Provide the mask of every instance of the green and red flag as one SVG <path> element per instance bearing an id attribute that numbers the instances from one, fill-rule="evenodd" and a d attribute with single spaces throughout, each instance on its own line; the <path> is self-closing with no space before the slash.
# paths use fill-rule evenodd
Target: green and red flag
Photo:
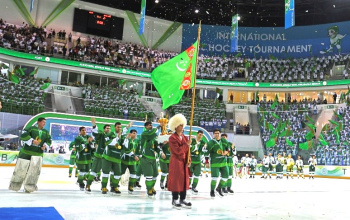
<path id="1" fill-rule="evenodd" d="M 307 121 L 312 122 L 310 123 L 315 124 L 315 122 L 307 113 L 306 116 Z"/>
<path id="2" fill-rule="evenodd" d="M 19 67 L 20 66 L 16 65 L 12 72 L 8 70 L 8 74 L 9 80 L 16 84 L 18 84 L 20 81 L 19 77 L 16 75 L 17 70 Z"/>
<path id="3" fill-rule="evenodd" d="M 328 145 L 328 142 L 325 140 L 323 135 L 321 131 L 319 138 L 320 143 L 325 146 Z"/>
<path id="4" fill-rule="evenodd" d="M 186 50 L 175 57 L 166 62 L 154 69 L 151 75 L 152 82 L 160 95 L 162 99 L 163 104 L 162 108 L 165 109 L 174 104 L 177 104 L 181 99 L 184 93 L 184 90 L 188 90 L 194 86 L 194 81 L 196 66 L 197 46 L 198 42 L 197 41 Z"/>
<path id="5" fill-rule="evenodd" d="M 293 144 L 287 137 L 286 142 L 289 146 L 293 146 Z"/>
<path id="6" fill-rule="evenodd" d="M 270 138 L 266 143 L 266 147 L 269 148 L 274 146 L 275 144 L 275 138 Z"/>
<path id="7" fill-rule="evenodd" d="M 119 81 L 118 79 L 118 84 L 121 85 L 125 85 L 127 81 L 126 79 L 120 79 Z"/>
<path id="8" fill-rule="evenodd" d="M 28 75 L 33 76 L 37 74 L 39 68 L 37 67 L 33 70 L 35 71 L 33 71 Z"/>
<path id="9" fill-rule="evenodd" d="M 277 114 L 273 113 L 271 113 L 272 116 L 277 119 L 281 119 L 280 118 Z"/>
<path id="10" fill-rule="evenodd" d="M 299 143 L 299 148 L 303 150 L 307 150 L 312 146 L 313 142 L 312 140 L 302 143 Z"/>
<path id="11" fill-rule="evenodd" d="M 328 131 L 329 129 L 329 124 L 328 123 L 324 125 L 322 129 L 322 131 Z"/>
<path id="12" fill-rule="evenodd" d="M 308 141 L 311 140 L 314 136 L 314 132 L 313 131 L 309 131 L 306 135 L 305 137 L 307 141 L 308 139 Z"/>
<path id="13" fill-rule="evenodd" d="M 42 90 L 44 90 L 48 88 L 49 87 L 51 83 L 49 82 L 45 83 L 39 88 Z"/>

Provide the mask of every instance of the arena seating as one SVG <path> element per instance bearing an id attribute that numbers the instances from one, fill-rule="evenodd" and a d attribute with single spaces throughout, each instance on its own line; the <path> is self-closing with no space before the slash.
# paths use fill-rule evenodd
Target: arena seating
<path id="1" fill-rule="evenodd" d="M 18 114 L 35 115 L 44 111 L 44 100 L 47 94 L 39 88 L 45 83 L 41 80 L 37 80 L 33 78 L 28 77 L 24 78 L 20 78 L 20 83 L 16 84 L 9 81 L 5 75 L 0 74 L 0 96 L 3 108 L 2 109 L 3 112 L 17 113 Z"/>
<path id="2" fill-rule="evenodd" d="M 341 107 L 337 109 L 332 119 L 333 124 L 331 122 L 325 125 L 322 131 L 324 141 L 319 141 L 315 149 L 316 159 L 317 157 L 318 164 L 327 165 L 350 165 L 350 121 L 349 123 L 350 115 L 350 108 L 348 105 L 345 109 Z"/>
<path id="3" fill-rule="evenodd" d="M 271 153 L 275 158 L 279 154 L 285 153 L 290 154 L 294 157 L 299 154 L 298 143 L 302 143 L 307 142 L 306 135 L 311 130 L 306 124 L 312 124 L 311 119 L 310 120 L 312 114 L 317 114 L 317 109 L 315 112 L 311 107 L 316 105 L 316 102 L 311 103 L 311 102 L 304 101 L 300 103 L 279 103 L 275 104 L 271 101 L 269 102 L 262 102 L 258 103 L 258 117 L 263 145 L 265 148 L 267 154 Z M 275 108 L 271 107 L 275 105 Z"/>
<path id="4" fill-rule="evenodd" d="M 119 118 L 132 119 L 145 120 L 147 114 L 147 119 L 152 121 L 155 114 L 151 111 L 146 110 L 144 106 L 135 98 L 136 94 L 135 93 L 117 88 L 109 87 L 97 88 L 99 87 L 93 86 L 88 85 L 83 88 L 85 96 L 84 99 L 85 113 L 91 115 L 107 117 L 114 117 Z"/>
<path id="5" fill-rule="evenodd" d="M 194 116 L 193 125 L 202 127 L 209 131 L 213 131 L 216 128 L 220 129 L 225 128 L 227 123 L 226 118 L 226 107 L 224 103 L 216 103 L 212 100 L 205 100 L 197 99 L 195 103 L 196 103 L 194 110 Z M 192 103 L 191 98 L 183 97 L 179 104 L 171 106 L 168 110 L 173 115 L 179 113 L 183 114 L 186 118 L 190 119 L 191 109 L 191 105 Z"/>
<path id="6" fill-rule="evenodd" d="M 60 31 L 56 34 L 54 30 L 51 29 L 31 27 L 25 24 L 17 25 L 8 24 L 1 19 L 0 22 L 0 46 L 25 52 L 54 56 L 103 65 L 116 66 L 145 71 L 151 71 L 155 68 L 178 54 L 174 52 L 155 50 L 131 43 L 127 43 L 105 38 L 93 37 L 88 36 L 82 39 L 76 36 L 72 36 L 75 40 L 67 40 L 65 32 Z M 239 56 L 205 56 L 201 55 L 199 58 L 197 77 L 201 79 L 236 81 L 267 82 L 288 82 L 309 81 L 328 80 L 333 78 L 330 75 L 330 70 L 334 63 L 339 65 L 341 64 L 347 66 L 343 73 L 343 78 L 348 78 L 349 68 L 348 70 L 349 59 L 348 55 L 344 56 L 340 55 L 316 57 L 300 59 L 279 59 L 272 57 L 269 59 L 256 58 L 250 59 Z M 58 43 L 52 45 L 51 37 Z M 245 73 L 244 67 L 249 71 Z"/>

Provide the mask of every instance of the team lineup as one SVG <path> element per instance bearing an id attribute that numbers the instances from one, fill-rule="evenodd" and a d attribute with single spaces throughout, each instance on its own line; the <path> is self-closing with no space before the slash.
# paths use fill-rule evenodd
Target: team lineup
<path id="1" fill-rule="evenodd" d="M 73 169 L 76 165 L 75 175 L 81 191 L 92 193 L 92 183 L 101 183 L 100 189 L 104 195 L 109 192 L 114 195 L 121 195 L 120 187 L 122 176 L 127 173 L 128 193 L 132 194 L 135 189 L 141 189 L 140 178 L 144 175 L 147 194 L 149 198 L 154 198 L 156 194 L 155 187 L 159 173 L 158 166 L 161 172 L 159 185 L 162 190 L 168 190 L 169 174 L 177 175 L 184 172 L 186 180 L 179 185 L 184 184 L 177 192 L 181 193 L 188 185 L 192 194 L 198 194 L 197 186 L 202 175 L 208 177 L 209 169 L 211 174 L 210 191 L 210 197 L 222 197 L 229 194 L 233 194 L 232 183 L 233 178 L 255 178 L 258 162 L 254 155 L 246 154 L 239 162 L 236 148 L 233 143 L 229 142 L 227 134 L 221 134 L 219 129 L 213 130 L 213 138 L 208 142 L 204 141 L 203 131 L 199 130 L 196 135 L 189 142 L 185 136 L 181 152 L 177 152 L 169 145 L 169 141 L 158 142 L 159 133 L 167 132 L 161 127 L 153 127 L 152 122 L 145 122 L 143 131 L 139 139 L 136 130 L 132 128 L 132 121 L 124 129 L 119 121 L 114 124 L 114 131 L 111 131 L 111 125 L 105 124 L 102 129 L 98 129 L 95 118 L 91 118 L 92 128 L 92 135 L 88 135 L 85 127 L 80 127 L 78 136 L 70 144 L 69 148 L 71 152 L 69 171 L 69 177 L 72 177 Z M 20 136 L 24 144 L 20 151 L 13 176 L 11 180 L 9 190 L 19 191 L 23 184 L 25 192 L 30 193 L 38 190 L 37 185 L 41 167 L 44 150 L 51 144 L 51 137 L 48 131 L 44 129 L 46 118 L 39 118 L 36 126 L 30 127 Z M 279 155 L 275 158 L 270 154 L 264 156 L 261 166 L 262 170 L 262 178 L 271 178 L 275 168 L 276 179 L 282 179 L 284 175 L 284 167 L 286 167 L 286 177 L 293 179 L 294 167 L 296 167 L 296 176 L 304 179 L 303 162 L 299 155 L 296 161 L 289 155 Z M 309 165 L 309 178 L 314 178 L 316 162 L 315 156 L 313 154 L 308 161 Z M 171 136 L 178 133 L 182 135 L 183 129 L 187 122 L 182 122 L 166 133 Z M 168 166 L 173 161 L 178 160 L 179 154 L 186 167 L 185 172 L 181 171 L 181 166 Z M 173 208 L 191 208 L 192 204 L 185 201 L 186 193 L 180 205 L 173 202 Z M 109 181 L 110 190 L 106 189 Z M 201 167 L 204 163 L 203 173 Z M 178 179 L 184 177 L 174 177 Z"/>

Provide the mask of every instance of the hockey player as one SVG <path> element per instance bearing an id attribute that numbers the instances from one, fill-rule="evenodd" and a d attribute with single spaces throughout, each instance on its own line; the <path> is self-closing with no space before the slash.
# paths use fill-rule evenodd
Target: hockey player
<path id="1" fill-rule="evenodd" d="M 292 154 L 289 154 L 287 160 L 287 170 L 286 168 L 287 175 L 287 179 L 289 178 L 289 174 L 293 180 L 293 174 L 294 160 L 291 155 Z"/>
<path id="2" fill-rule="evenodd" d="M 136 162 L 140 159 L 133 153 L 138 149 L 139 143 L 140 142 L 136 139 L 137 135 L 137 131 L 133 129 L 132 129 L 123 142 L 123 150 L 121 168 L 122 174 L 124 174 L 126 170 L 127 169 L 128 169 L 130 174 L 128 186 L 128 190 L 129 194 L 132 194 L 134 190 L 133 189 L 135 183 L 137 179 L 136 176 Z"/>
<path id="3" fill-rule="evenodd" d="M 168 141 L 164 141 L 160 146 L 162 152 L 163 152 L 165 156 L 164 160 L 161 156 L 159 159 L 159 162 L 161 171 L 160 188 L 163 190 L 167 188 L 167 181 L 164 185 L 165 179 L 167 179 L 167 178 L 169 170 L 169 165 L 170 159 L 171 153 L 170 155 L 169 145 Z M 168 131 L 168 135 L 172 135 L 172 131 Z"/>
<path id="4" fill-rule="evenodd" d="M 265 178 L 266 180 L 267 176 L 267 172 L 269 168 L 269 159 L 265 153 L 264 156 L 264 157 L 262 161 L 262 174 L 261 178 Z"/>
<path id="5" fill-rule="evenodd" d="M 277 175 L 276 179 L 282 179 L 283 177 L 283 169 L 284 157 L 281 156 L 281 154 L 278 154 L 276 161 L 276 177 Z"/>
<path id="6" fill-rule="evenodd" d="M 228 193 L 232 194 L 235 192 L 230 188 L 232 187 L 233 169 L 233 155 L 234 155 L 238 152 L 236 152 L 234 144 L 230 142 L 227 142 L 226 150 L 228 151 L 227 156 L 228 177 L 228 178 L 225 190 L 223 190 L 224 193 Z M 227 134 L 222 134 L 222 136 L 221 137 L 227 140 Z"/>
<path id="7" fill-rule="evenodd" d="M 202 130 L 197 131 L 197 137 L 192 139 L 190 151 L 191 151 L 191 162 L 190 171 L 192 175 L 192 177 L 190 177 L 189 183 L 191 187 L 191 190 L 193 194 L 198 194 L 198 190 L 196 188 L 198 184 L 200 173 L 201 175 L 201 157 L 203 153 L 203 147 L 205 146 L 205 142 L 202 140 L 203 136 L 204 135 Z M 192 186 L 191 184 L 191 180 L 193 180 Z"/>
<path id="8" fill-rule="evenodd" d="M 316 169 L 317 161 L 315 157 L 315 155 L 312 155 L 309 159 L 308 161 L 309 165 L 309 180 L 310 178 L 314 179 L 315 169 Z"/>
<path id="9" fill-rule="evenodd" d="M 141 150 L 142 157 L 141 158 L 141 166 L 142 172 L 146 178 L 145 182 L 147 189 L 147 193 L 149 198 L 153 198 L 156 194 L 156 190 L 155 192 L 154 187 L 155 186 L 158 174 L 158 168 L 155 155 L 156 153 L 160 153 L 160 151 L 158 147 L 158 143 L 156 139 L 158 135 L 158 130 L 157 128 L 153 128 L 152 124 L 153 123 L 149 121 L 144 124 L 145 129 L 141 135 L 141 146 L 139 150 Z M 134 154 L 139 155 L 138 151 Z"/>
<path id="10" fill-rule="evenodd" d="M 228 176 L 228 172 L 226 158 L 227 153 L 228 153 L 225 148 L 227 140 L 221 138 L 220 130 L 218 129 L 214 129 L 213 134 L 214 134 L 214 138 L 208 142 L 207 147 L 207 149 L 210 155 L 211 167 L 211 178 L 212 176 L 211 185 L 210 197 L 215 197 L 215 193 L 214 190 L 215 190 L 219 197 L 223 197 L 222 188 L 226 187 L 226 184 Z M 217 188 L 216 187 L 217 181 L 220 175 L 221 173 L 221 179 Z"/>
<path id="11" fill-rule="evenodd" d="M 89 172 L 92 159 L 92 149 L 94 148 L 93 137 L 90 136 L 86 134 L 86 128 L 84 127 L 80 127 L 79 130 L 79 136 L 76 137 L 74 141 L 75 143 L 75 147 L 77 152 L 76 157 L 76 161 L 77 167 L 79 171 L 78 181 L 80 188 L 81 191 L 84 191 L 85 186 L 83 182 L 85 174 Z"/>
<path id="12" fill-rule="evenodd" d="M 107 136 L 105 140 L 106 146 L 102 156 L 102 194 L 106 194 L 108 192 L 107 187 L 108 180 L 110 175 L 111 194 L 112 193 L 115 195 L 120 195 L 121 193 L 118 187 L 119 183 L 122 173 L 121 162 L 122 148 L 125 137 L 127 130 L 132 124 L 132 122 L 128 123 L 130 124 L 122 130 L 122 126 L 120 122 L 116 122 L 114 126 L 114 132 L 110 132 Z"/>
<path id="13" fill-rule="evenodd" d="M 76 142 L 72 141 L 69 146 L 69 150 L 71 151 L 69 166 L 69 179 L 72 175 L 72 172 L 75 165 L 76 157 L 76 152 L 75 143 Z M 76 167 L 75 177 L 78 177 L 78 170 Z"/>
<path id="14" fill-rule="evenodd" d="M 297 169 L 297 176 L 299 180 L 299 175 L 301 175 L 301 176 L 304 180 L 303 167 L 303 160 L 302 160 L 300 155 L 298 155 L 298 160 L 297 158 L 295 165 L 296 163 Z"/>
<path id="15" fill-rule="evenodd" d="M 104 125 L 103 130 L 104 131 L 98 130 L 96 123 L 96 119 L 91 117 L 91 121 L 93 126 L 93 135 L 95 139 L 98 146 L 94 154 L 94 157 L 89 175 L 87 182 L 86 190 L 87 192 L 91 192 L 90 186 L 94 179 L 97 183 L 98 182 L 102 181 L 97 177 L 97 173 L 101 172 L 102 166 L 102 156 L 106 146 L 106 142 L 110 139 L 107 137 L 110 132 L 111 128 L 108 124 Z"/>
<path id="16" fill-rule="evenodd" d="M 256 160 L 254 155 L 252 155 L 249 166 L 250 173 L 250 177 L 248 178 L 255 178 L 256 167 L 257 165 L 257 160 Z"/>
<path id="17" fill-rule="evenodd" d="M 50 147 L 51 143 L 51 137 L 48 131 L 44 129 L 46 122 L 45 118 L 40 117 L 37 122 L 37 126 L 33 126 L 27 129 L 23 133 L 20 138 L 24 143 L 23 147 L 21 148 L 19 153 L 18 158 L 14 172 L 12 177 L 10 183 L 9 189 L 15 191 L 19 191 L 23 183 L 25 192 L 30 193 L 38 190 L 37 186 L 37 182 L 39 177 L 42 163 L 42 158 L 44 154 L 44 150 Z"/>
<path id="18" fill-rule="evenodd" d="M 274 157 L 273 158 L 272 153 L 269 153 L 268 160 L 269 161 L 268 166 L 268 175 L 270 178 L 270 179 L 272 178 L 273 166 L 274 162 L 275 164 Z"/>

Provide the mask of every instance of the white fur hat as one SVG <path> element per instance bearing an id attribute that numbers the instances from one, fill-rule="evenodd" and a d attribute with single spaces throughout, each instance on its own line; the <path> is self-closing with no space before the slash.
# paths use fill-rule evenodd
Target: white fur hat
<path id="1" fill-rule="evenodd" d="M 171 118 L 170 119 L 168 125 L 169 129 L 173 131 L 174 132 L 176 127 L 182 124 L 184 128 L 187 124 L 187 120 L 184 115 L 180 114 L 177 114 L 175 115 Z"/>

